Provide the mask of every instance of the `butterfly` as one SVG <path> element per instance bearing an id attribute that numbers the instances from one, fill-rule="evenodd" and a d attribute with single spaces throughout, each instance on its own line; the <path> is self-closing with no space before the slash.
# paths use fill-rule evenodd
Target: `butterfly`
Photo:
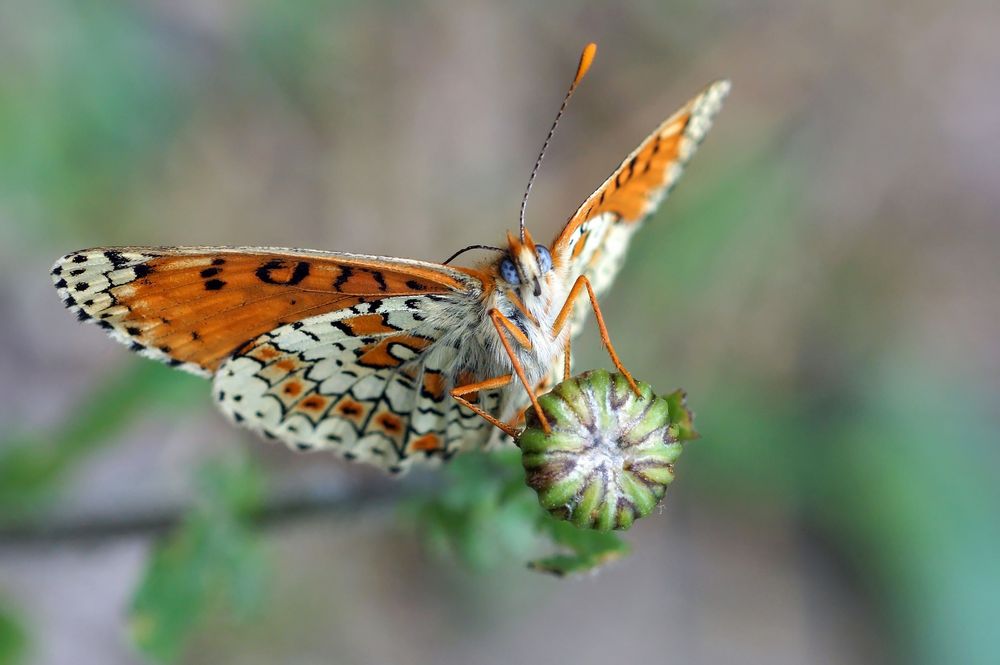
<path id="1" fill-rule="evenodd" d="M 550 246 L 536 243 L 524 226 L 524 206 L 542 157 L 568 100 L 592 62 L 597 47 L 589 43 L 533 170 L 521 207 L 520 233 L 507 235 L 506 247 L 471 246 L 496 252 L 496 256 L 470 268 L 443 263 L 349 253 L 264 247 L 103 247 L 73 252 L 58 260 L 50 273 L 63 302 L 83 321 L 91 321 L 139 354 L 212 379 L 212 394 L 223 413 L 235 423 L 300 450 L 326 450 L 400 474 L 417 462 L 437 463 L 463 451 L 488 446 L 495 428 L 511 436 L 527 395 L 534 403 L 536 388 L 569 369 L 570 342 L 592 310 L 615 366 L 624 371 L 611 345 L 597 301 L 618 272 L 633 234 L 673 187 L 710 126 L 729 89 L 728 80 L 712 83 L 654 130 L 569 219 Z"/>

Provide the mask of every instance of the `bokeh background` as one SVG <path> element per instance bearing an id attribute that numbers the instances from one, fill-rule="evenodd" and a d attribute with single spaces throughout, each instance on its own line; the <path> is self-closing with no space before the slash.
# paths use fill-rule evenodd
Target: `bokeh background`
<path id="1" fill-rule="evenodd" d="M 54 663 L 464 663 L 994 663 L 1000 661 L 1000 489 L 997 484 L 1000 380 L 1000 14 L 994 2 L 737 0 L 547 3 L 168 0 L 5 0 L 0 12 L 0 663 Z M 223 244 L 300 246 L 440 260 L 467 243 L 497 243 L 514 224 L 526 176 L 586 40 L 601 48 L 546 158 L 527 216 L 535 236 L 553 237 L 566 217 L 651 128 L 712 79 L 732 77 L 733 94 L 677 190 L 645 228 L 603 309 L 626 365 L 662 390 L 685 386 L 704 438 L 688 446 L 663 509 L 627 534 L 633 553 L 594 575 L 558 580 L 524 568 L 536 542 L 523 514 L 499 496 L 493 460 L 471 460 L 449 473 L 416 474 L 401 484 L 323 456 L 297 456 L 228 427 L 213 409 L 206 383 L 136 358 L 63 310 L 46 274 L 55 257 L 93 245 Z M 591 329 L 580 347 L 578 367 L 607 366 Z"/>

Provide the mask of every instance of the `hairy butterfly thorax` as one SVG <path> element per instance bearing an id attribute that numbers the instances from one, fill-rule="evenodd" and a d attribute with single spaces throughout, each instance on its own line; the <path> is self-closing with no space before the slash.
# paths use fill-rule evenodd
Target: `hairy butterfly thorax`
<path id="1" fill-rule="evenodd" d="M 537 383 L 547 376 L 552 363 L 564 349 L 567 331 L 553 333 L 556 316 L 567 295 L 564 277 L 555 272 L 550 251 L 543 245 L 535 243 L 526 230 L 524 242 L 512 234 L 508 234 L 508 250 L 487 266 L 494 276 L 494 287 L 485 297 L 482 335 L 488 342 L 491 353 L 497 360 L 497 373 L 514 372 L 511 360 L 496 333 L 495 327 L 487 313 L 492 310 L 498 312 L 522 333 L 529 343 L 515 346 L 515 352 L 530 383 Z"/>

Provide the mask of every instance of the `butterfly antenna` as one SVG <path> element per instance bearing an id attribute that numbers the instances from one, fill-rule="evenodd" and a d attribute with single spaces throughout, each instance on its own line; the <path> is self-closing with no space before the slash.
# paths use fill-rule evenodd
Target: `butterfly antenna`
<path id="1" fill-rule="evenodd" d="M 525 214 L 526 204 L 534 181 L 545 153 L 560 119 L 564 112 L 570 99 L 578 85 L 582 80 L 590 67 L 596 54 L 596 44 L 592 42 L 585 46 L 581 54 L 576 74 L 565 96 L 548 133 L 531 172 L 527 186 L 521 203 L 519 216 L 520 238 L 523 243 L 525 237 Z"/>
<path id="2" fill-rule="evenodd" d="M 489 250 L 504 253 L 506 250 L 497 247 L 486 245 L 474 244 L 461 249 L 442 262 L 442 265 L 446 265 L 456 258 L 460 255 L 468 251 L 479 249 Z"/>

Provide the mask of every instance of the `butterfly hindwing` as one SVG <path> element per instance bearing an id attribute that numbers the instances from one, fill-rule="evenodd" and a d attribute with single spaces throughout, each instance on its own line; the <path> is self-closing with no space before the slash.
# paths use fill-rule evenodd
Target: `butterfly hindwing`
<path id="1" fill-rule="evenodd" d="M 458 269 L 416 261 L 340 253 L 268 248 L 127 248 L 96 248 L 69 254 L 58 261 L 52 270 L 53 280 L 66 305 L 75 311 L 80 319 L 94 321 L 115 338 L 144 355 L 202 375 L 210 375 L 243 344 L 278 326 L 364 302 L 368 298 L 396 295 L 419 297 L 434 294 L 457 294 L 476 299 L 483 285 L 474 277 Z"/>
<path id="2" fill-rule="evenodd" d="M 712 84 L 664 122 L 631 153 L 602 185 L 584 203 L 570 219 L 553 244 L 552 253 L 558 263 L 566 268 L 567 280 L 571 283 L 581 274 L 587 275 L 598 296 L 609 287 L 620 267 L 632 236 L 646 217 L 653 213 L 681 176 L 684 167 L 702 141 L 730 88 L 729 81 L 719 81 Z M 585 299 L 580 299 L 572 317 L 571 328 L 574 334 L 579 331 L 586 316 L 588 305 Z"/>
<path id="3" fill-rule="evenodd" d="M 459 304 L 440 299 L 399 296 L 374 300 L 283 326 L 260 336 L 219 367 L 213 387 L 220 409 L 236 422 L 300 450 L 325 449 L 396 472 L 405 470 L 414 459 L 443 461 L 463 449 L 486 445 L 492 430 L 484 420 L 460 406 L 447 394 L 455 382 L 456 347 L 448 337 L 447 323 Z M 487 409 L 499 408 L 497 393 L 479 396 Z"/>

